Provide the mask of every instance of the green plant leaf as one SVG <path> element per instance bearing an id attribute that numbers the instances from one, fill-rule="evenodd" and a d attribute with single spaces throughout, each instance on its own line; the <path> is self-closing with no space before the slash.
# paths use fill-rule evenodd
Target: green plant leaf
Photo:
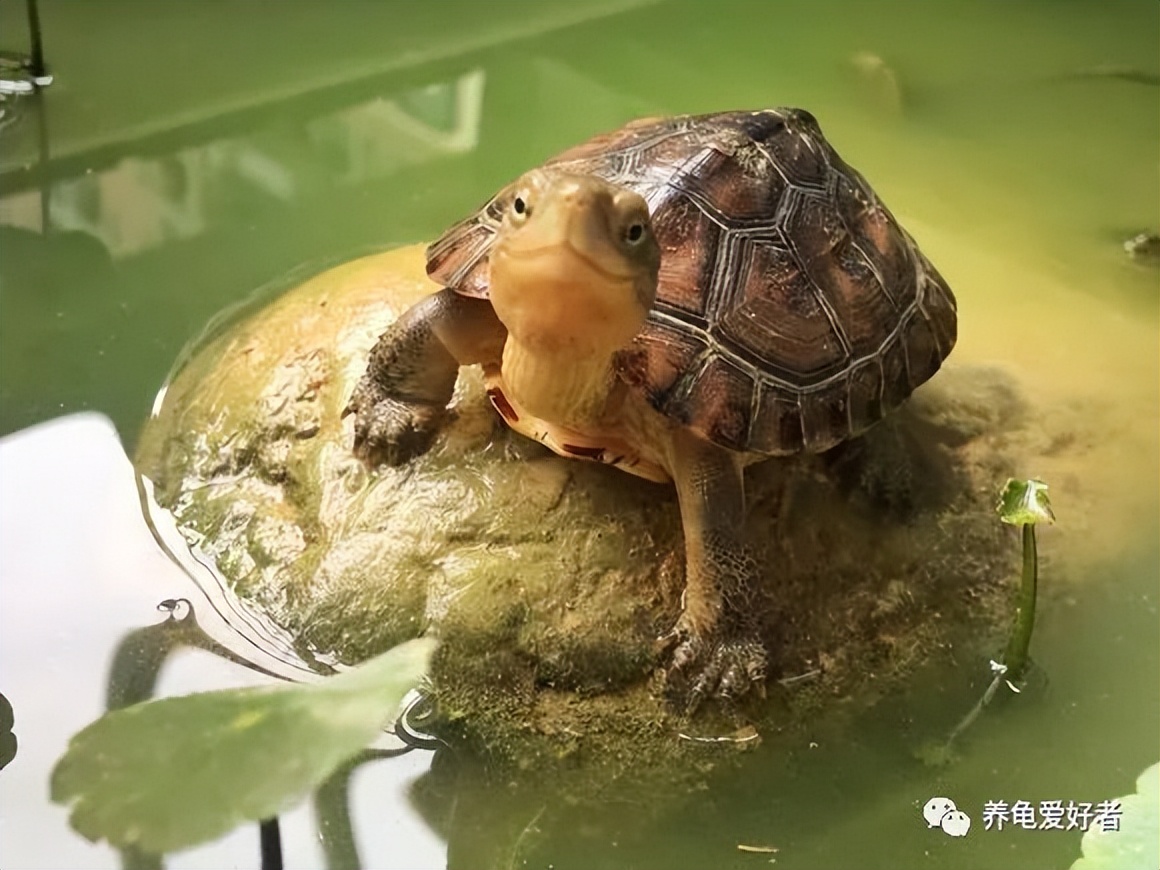
<path id="1" fill-rule="evenodd" d="M 151 852 L 170 852 L 221 836 L 242 822 L 269 818 L 292 807 L 349 758 L 369 744 L 396 713 L 403 695 L 421 679 L 429 664 L 435 642 L 425 639 L 406 642 L 350 671 L 315 684 L 226 690 L 146 702 L 107 714 L 74 736 L 51 776 L 51 796 L 55 802 L 72 805 L 71 825 L 89 840 L 105 839 L 117 847 L 134 845 Z"/>
<path id="2" fill-rule="evenodd" d="M 1157 811 L 1160 800 L 1160 764 L 1154 764 L 1139 776 L 1136 783 L 1136 793 L 1118 799 L 1122 813 L 1118 830 L 1106 831 L 1099 825 L 1093 825 L 1084 834 L 1081 843 L 1082 857 L 1073 863 L 1070 870 L 1136 870 L 1140 868 L 1160 867 L 1160 815 Z"/>
<path id="3" fill-rule="evenodd" d="M 1040 522 L 1054 523 L 1055 519 L 1047 493 L 1048 487 L 1043 481 L 1036 479 L 1020 480 L 1008 479 L 1000 495 L 1000 499 L 996 509 L 1002 522 L 1015 525 L 1033 525 Z"/>
<path id="4" fill-rule="evenodd" d="M 16 735 L 13 731 L 14 721 L 14 714 L 10 703 L 4 695 L 0 693 L 0 771 L 15 758 L 18 746 Z"/>

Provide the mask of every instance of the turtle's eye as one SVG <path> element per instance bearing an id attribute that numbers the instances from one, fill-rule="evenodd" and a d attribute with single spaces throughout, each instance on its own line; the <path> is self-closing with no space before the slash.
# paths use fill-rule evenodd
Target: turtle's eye
<path id="1" fill-rule="evenodd" d="M 511 206 L 511 210 L 513 218 L 518 221 L 526 218 L 530 213 L 530 208 L 525 197 L 521 195 L 517 195 L 514 199 Z"/>
<path id="2" fill-rule="evenodd" d="M 631 245 L 635 245 L 641 242 L 645 237 L 645 225 L 638 221 L 630 224 L 626 230 L 625 235 L 626 241 Z"/>

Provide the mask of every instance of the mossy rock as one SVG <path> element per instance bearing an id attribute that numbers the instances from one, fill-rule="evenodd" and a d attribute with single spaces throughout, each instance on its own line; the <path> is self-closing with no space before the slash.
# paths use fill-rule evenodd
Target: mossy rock
<path id="1" fill-rule="evenodd" d="M 435 287 L 425 277 L 422 248 L 410 247 L 357 260 L 319 275 L 233 326 L 197 351 L 173 379 L 141 438 L 137 464 L 187 540 L 212 558 L 239 598 L 285 628 L 314 657 L 355 663 L 415 635 L 434 631 L 442 641 L 432 677 L 446 738 L 485 753 L 500 770 L 579 771 L 602 780 L 697 776 L 735 752 L 681 737 L 727 734 L 749 724 L 764 736 L 864 708 L 951 644 L 991 654 L 1007 621 L 1017 547 L 994 514 L 995 492 L 1014 467 L 1011 454 L 1027 410 L 1013 385 L 994 369 L 947 367 L 900 411 L 865 436 L 820 457 L 771 460 L 748 469 L 749 531 L 763 562 L 771 672 L 770 697 L 727 712 L 712 706 L 689 721 L 660 692 L 656 640 L 679 614 L 684 552 L 672 487 L 643 482 L 613 468 L 556 457 L 502 427 L 484 397 L 479 371 L 463 370 L 453 401 L 454 418 L 430 452 L 403 467 L 369 471 L 351 455 L 352 421 L 341 414 L 374 340 L 396 316 Z"/>

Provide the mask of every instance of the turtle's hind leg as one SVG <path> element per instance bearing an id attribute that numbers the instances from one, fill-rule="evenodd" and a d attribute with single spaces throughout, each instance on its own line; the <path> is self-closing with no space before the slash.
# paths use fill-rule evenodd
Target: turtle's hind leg
<path id="1" fill-rule="evenodd" d="M 397 466 L 426 451 L 444 418 L 460 365 L 499 362 L 506 333 L 487 300 L 465 297 L 447 288 L 415 304 L 382 334 L 370 353 L 367 369 L 354 390 L 343 415 L 355 414 L 353 453 L 372 467 L 385 463 Z"/>

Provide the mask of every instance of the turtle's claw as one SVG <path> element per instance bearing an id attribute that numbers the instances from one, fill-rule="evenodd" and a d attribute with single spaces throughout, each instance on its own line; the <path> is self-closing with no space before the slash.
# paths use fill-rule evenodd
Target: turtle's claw
<path id="1" fill-rule="evenodd" d="M 675 644 L 670 660 L 669 675 L 684 672 L 702 658 L 704 653 L 704 646 L 697 635 L 682 629 L 674 629 L 670 636 Z"/>
<path id="2" fill-rule="evenodd" d="M 678 627 L 672 632 L 678 640 L 666 676 L 669 687 L 678 682 L 687 685 L 684 708 L 687 715 L 691 715 L 708 698 L 733 701 L 753 691 L 763 698 L 765 693 L 766 657 L 764 646 L 756 636 L 742 635 L 727 636 L 714 643 L 707 643 L 694 632 Z"/>
<path id="3" fill-rule="evenodd" d="M 384 463 L 393 466 L 401 465 L 427 451 L 446 414 L 445 408 L 423 403 L 410 402 L 383 395 L 377 391 L 360 383 L 342 416 L 355 415 L 353 451 L 357 457 L 372 468 Z"/>

